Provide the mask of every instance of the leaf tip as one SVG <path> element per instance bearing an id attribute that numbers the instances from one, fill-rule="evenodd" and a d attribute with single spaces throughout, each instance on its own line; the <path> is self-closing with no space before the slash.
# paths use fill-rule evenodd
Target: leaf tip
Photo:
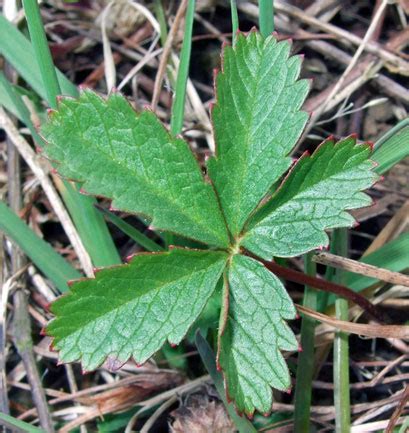
<path id="1" fill-rule="evenodd" d="M 83 195 L 89 196 L 88 192 L 86 191 L 85 190 L 85 189 L 81 187 L 79 190 L 79 193 Z"/>
<path id="2" fill-rule="evenodd" d="M 137 255 L 136 253 L 132 253 L 125 257 L 125 261 L 128 263 Z"/>
<path id="3" fill-rule="evenodd" d="M 57 111 L 51 108 L 47 108 L 46 112 L 47 112 L 48 119 L 51 119 L 52 117 Z"/>
<path id="4" fill-rule="evenodd" d="M 365 143 L 369 146 L 371 153 L 375 150 L 374 149 L 375 143 L 372 141 L 366 141 Z M 378 162 L 377 164 L 376 162 L 377 165 L 374 167 L 378 166 Z M 375 162 L 374 160 L 373 162 Z"/>

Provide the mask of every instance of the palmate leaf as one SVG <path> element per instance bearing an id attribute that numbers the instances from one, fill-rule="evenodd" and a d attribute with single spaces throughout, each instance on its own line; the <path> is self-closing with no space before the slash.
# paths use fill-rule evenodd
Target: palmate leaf
<path id="1" fill-rule="evenodd" d="M 307 80 L 297 80 L 300 71 L 301 61 L 299 56 L 288 57 L 291 46 L 288 41 L 279 42 L 272 36 L 265 39 L 257 32 L 251 31 L 248 36 L 238 33 L 235 47 L 224 47 L 222 71 L 216 76 L 216 102 L 212 112 L 215 140 L 217 145 L 215 158 L 208 160 L 209 174 L 216 187 L 228 225 L 233 235 L 239 234 L 247 218 L 267 192 L 271 186 L 290 167 L 291 159 L 288 155 L 301 135 L 308 118 L 308 114 L 299 110 L 310 88 Z"/>
<path id="2" fill-rule="evenodd" d="M 223 68 L 216 78 L 217 102 L 212 113 L 217 153 L 208 163 L 209 175 L 218 195 L 204 179 L 199 167 L 186 143 L 169 135 L 154 115 L 147 110 L 137 115 L 123 97 L 113 94 L 105 101 L 91 92 L 83 92 L 78 100 L 64 99 L 43 130 L 49 145 L 45 147 L 47 155 L 60 163 L 59 169 L 64 176 L 82 181 L 87 192 L 112 198 L 114 207 L 148 215 L 157 229 L 174 231 L 217 248 L 203 251 L 174 249 L 169 252 L 136 256 L 129 264 L 100 271 L 95 279 L 79 281 L 73 285 L 70 294 L 57 300 L 51 308 L 56 317 L 47 328 L 63 361 L 81 360 L 84 370 L 94 369 L 107 358 L 116 365 L 132 357 L 139 363 L 144 362 L 167 341 L 177 345 L 203 310 L 224 271 L 225 283 L 219 334 L 218 363 L 223 370 L 228 393 L 240 411 L 251 415 L 256 410 L 266 413 L 272 409 L 272 387 L 283 390 L 290 386 L 290 377 L 281 350 L 295 350 L 299 346 L 285 320 L 295 318 L 295 309 L 280 280 L 249 254 L 268 260 L 275 256 L 292 257 L 328 243 L 327 229 L 349 226 L 355 221 L 346 211 L 367 205 L 372 200 L 362 192 L 376 180 L 368 144 L 358 145 L 352 136 L 336 144 L 332 139 L 327 140 L 310 156 L 304 155 L 292 169 L 272 197 L 267 197 L 273 186 L 292 164 L 289 154 L 303 130 L 308 116 L 300 110 L 308 89 L 307 81 L 299 79 L 300 57 L 289 57 L 290 44 L 252 32 L 246 36 L 239 33 L 235 47 L 225 47 Z"/>
<path id="3" fill-rule="evenodd" d="M 174 138 L 168 133 L 154 114 L 147 110 L 137 114 L 121 94 L 114 93 L 104 100 L 91 91 L 84 91 L 78 99 L 64 98 L 59 103 L 58 111 L 51 113 L 49 122 L 42 128 L 42 133 L 49 144 L 45 148 L 45 152 L 48 157 L 60 163 L 58 169 L 63 176 L 83 182 L 83 187 L 89 194 L 100 195 L 113 199 L 113 207 L 126 211 L 143 214 L 153 219 L 152 224 L 155 228 L 172 231 L 208 244 L 224 247 L 228 246 L 228 236 L 224 221 L 212 186 L 205 182 L 198 164 L 188 146 L 182 139 Z"/>
<path id="4" fill-rule="evenodd" d="M 167 341 L 172 344 L 178 344 L 199 315 L 213 291 L 225 266 L 227 255 L 221 252 L 214 252 L 174 249 L 168 252 L 162 253 L 136 255 L 129 264 L 102 269 L 97 274 L 95 279 L 84 279 L 74 283 L 69 294 L 61 297 L 51 305 L 51 311 L 56 317 L 47 327 L 46 332 L 54 338 L 53 347 L 60 351 L 60 359 L 65 362 L 81 360 L 84 370 L 92 370 L 109 358 L 114 365 L 123 363 L 131 357 L 138 363 L 143 363 L 157 351 Z"/>
<path id="5" fill-rule="evenodd" d="M 356 144 L 355 136 L 351 136 L 337 143 L 332 139 L 328 139 L 310 156 L 304 155 L 292 169 L 277 192 L 258 212 L 250 223 L 250 227 L 241 244 L 262 259 L 271 260 L 273 256 L 284 257 L 293 257 L 328 244 L 328 236 L 325 232 L 327 229 L 352 226 L 355 219 L 345 211 L 371 205 L 372 199 L 361 191 L 370 187 L 378 177 L 373 171 L 374 163 L 368 159 L 372 148 L 367 144 Z"/>
<path id="6" fill-rule="evenodd" d="M 229 268 L 228 273 L 229 296 L 228 311 L 225 327 L 221 331 L 219 345 L 218 362 L 225 374 L 228 395 L 234 400 L 239 411 L 252 416 L 255 409 L 263 413 L 269 413 L 272 406 L 272 394 L 271 387 L 282 390 L 288 389 L 291 383 L 288 368 L 280 350 L 297 350 L 298 344 L 294 334 L 285 322 L 285 319 L 294 319 L 296 314 L 295 308 L 282 283 L 259 262 L 251 258 L 241 255 L 235 255 Z"/>

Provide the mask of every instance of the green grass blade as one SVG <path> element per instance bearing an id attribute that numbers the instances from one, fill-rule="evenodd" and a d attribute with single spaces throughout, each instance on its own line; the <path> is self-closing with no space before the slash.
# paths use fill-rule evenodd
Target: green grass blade
<path id="1" fill-rule="evenodd" d="M 172 108 L 171 123 L 171 130 L 172 134 L 177 135 L 182 131 L 186 96 L 186 90 L 188 78 L 190 60 L 192 41 L 192 36 L 194 16 L 195 6 L 195 0 L 189 0 L 186 12 L 184 35 L 176 83 L 174 99 Z"/>
<path id="2" fill-rule="evenodd" d="M 61 292 L 67 291 L 68 287 L 66 281 L 83 277 L 77 270 L 76 270 L 64 259 L 46 242 L 39 237 L 10 209 L 4 202 L 0 201 L 0 229 L 16 243 L 33 262 L 44 274 L 48 278 L 52 281 Z"/>
<path id="3" fill-rule="evenodd" d="M 168 34 L 167 27 L 166 18 L 162 2 L 162 0 L 155 0 L 154 3 L 154 8 L 157 21 L 158 20 L 160 28 L 160 38 L 162 46 L 164 46 L 165 45 Z"/>
<path id="4" fill-rule="evenodd" d="M 62 196 L 77 229 L 83 243 L 91 257 L 94 265 L 97 267 L 109 266 L 115 264 L 121 264 L 122 262 L 118 253 L 107 226 L 102 216 L 95 207 L 97 200 L 93 197 L 84 195 L 79 193 L 77 185 L 62 180 L 59 190 Z"/>
<path id="5" fill-rule="evenodd" d="M 409 155 L 409 118 L 407 118 L 398 123 L 396 126 L 392 128 L 375 143 L 372 159 L 379 164 L 375 171 L 379 174 L 383 174 L 393 166 Z"/>
<path id="6" fill-rule="evenodd" d="M 398 432 L 399 433 L 404 433 L 408 431 L 409 427 L 409 417 L 407 417 L 404 421 Z"/>
<path id="7" fill-rule="evenodd" d="M 23 5 L 31 39 L 32 45 L 39 69 L 45 91 L 49 105 L 53 108 L 57 108 L 57 97 L 61 92 L 55 69 L 48 44 L 47 38 L 43 26 L 39 6 L 37 1 L 29 0 L 23 0 Z"/>
<path id="8" fill-rule="evenodd" d="M 232 0 L 230 1 L 231 9 L 232 31 L 232 37 L 233 45 L 235 45 L 236 35 L 239 29 L 239 22 L 237 6 L 237 2 L 236 0 Z"/>
<path id="9" fill-rule="evenodd" d="M 162 251 L 165 249 L 159 245 L 148 237 L 116 215 L 112 213 L 103 208 L 99 207 L 98 208 L 105 216 L 109 220 L 124 233 L 132 239 L 138 244 L 144 248 L 148 251 L 153 252 L 157 252 Z"/>
<path id="10" fill-rule="evenodd" d="M 217 391 L 227 410 L 230 417 L 235 424 L 240 433 L 256 433 L 257 431 L 250 421 L 244 417 L 240 417 L 236 411 L 233 403 L 227 403 L 226 395 L 222 373 L 217 370 L 215 360 L 215 355 L 204 337 L 198 331 L 196 334 L 196 345 L 202 360 L 214 383 Z"/>
<path id="11" fill-rule="evenodd" d="M 0 32 L 1 36 L 0 49 L 0 53 L 16 70 L 27 83 L 32 87 L 34 91 L 44 99 L 47 100 L 47 95 L 44 87 L 42 78 L 37 63 L 33 48 L 29 40 L 11 23 L 2 15 L 0 15 Z M 75 97 L 78 96 L 78 91 L 75 85 L 70 82 L 61 72 L 57 70 L 56 74 L 63 94 Z"/>
<path id="12" fill-rule="evenodd" d="M 380 267 L 397 272 L 401 272 L 409 268 L 409 231 L 400 235 L 398 238 L 387 243 L 382 247 L 359 260 L 360 262 Z M 356 291 L 360 291 L 379 281 L 379 280 L 358 274 L 348 272 L 346 275 L 346 284 L 352 289 Z"/>
<path id="13" fill-rule="evenodd" d="M 47 433 L 43 430 L 25 422 L 3 413 L 0 413 L 0 425 L 13 429 L 13 431 L 21 432 L 26 433 Z"/>
<path id="14" fill-rule="evenodd" d="M 20 95 L 17 94 L 14 87 L 7 79 L 4 74 L 0 70 L 0 88 L 3 89 L 8 99 L 8 106 L 5 105 L 3 100 L 0 100 L 0 104 L 4 106 L 6 109 L 10 106 L 15 109 L 15 113 L 12 111 L 13 114 L 16 114 L 16 117 L 23 122 L 30 131 L 33 138 L 37 145 L 41 147 L 43 143 L 43 140 L 37 132 L 37 130 L 31 120 L 31 116 L 29 111 L 27 107 L 24 103 Z"/>
<path id="15" fill-rule="evenodd" d="M 273 33 L 274 29 L 274 0 L 259 0 L 259 26 L 260 32 L 264 38 L 269 36 Z"/>
<path id="16" fill-rule="evenodd" d="M 122 263 L 104 220 L 102 216 L 98 213 L 94 206 L 97 202 L 96 199 L 81 194 L 75 190 L 75 185 L 66 181 L 62 181 L 57 184 L 60 193 L 77 229 L 83 243 L 91 257 L 95 266 L 104 266 Z M 30 114 L 21 97 L 17 93 L 9 81 L 5 78 L 3 74 L 0 74 L 0 88 L 3 88 L 18 114 L 18 118 L 29 128 L 33 138 L 39 147 L 42 147 L 43 142 L 31 120 Z M 1 100 L 0 104 L 4 104 Z"/>
<path id="17" fill-rule="evenodd" d="M 17 108 L 10 97 L 6 87 L 4 85 L 4 81 L 8 82 L 7 81 L 2 71 L 0 71 L 0 104 L 9 112 L 19 120 L 22 121 Z"/>
<path id="18" fill-rule="evenodd" d="M 295 398 L 294 421 L 294 431 L 301 433 L 310 433 L 310 429 L 312 385 L 314 366 L 314 359 L 315 351 L 314 346 L 316 321 L 304 315 L 302 319 L 301 330 L 301 345 L 302 351 L 298 356 L 298 361 L 296 377 Z M 317 310 L 317 291 L 311 287 L 305 286 L 303 305 L 313 310 Z M 308 275 L 315 276 L 316 272 L 316 264 L 311 260 L 312 252 L 304 256 L 305 270 Z"/>
<path id="19" fill-rule="evenodd" d="M 349 368 L 349 341 L 348 334 L 340 331 L 335 333 L 334 344 L 334 364 L 333 368 L 334 382 L 334 395 L 335 417 L 336 433 L 350 433 L 350 391 Z M 348 256 L 348 231 L 345 227 L 334 231 L 332 242 L 335 244 L 336 253 L 344 257 Z M 349 308 L 347 300 L 339 298 L 335 301 L 336 315 L 337 320 L 349 321 Z M 335 273 L 335 282 L 341 284 L 345 284 L 345 272 L 338 268 Z"/>

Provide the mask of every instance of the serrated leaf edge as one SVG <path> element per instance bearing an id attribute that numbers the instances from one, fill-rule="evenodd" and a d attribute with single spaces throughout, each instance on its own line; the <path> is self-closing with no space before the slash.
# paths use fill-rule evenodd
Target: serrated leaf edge
<path id="1" fill-rule="evenodd" d="M 57 108 L 47 110 L 48 119 L 52 122 L 53 116 L 58 115 L 58 111 L 65 100 L 77 102 L 85 94 L 89 93 L 99 98 L 102 102 L 107 103 L 112 96 L 122 96 L 134 113 L 136 118 L 139 118 L 143 113 L 148 112 L 154 115 L 170 140 L 182 140 L 186 145 L 193 156 L 202 179 L 205 185 L 211 188 L 215 196 L 215 200 L 219 209 L 226 232 L 226 239 L 230 240 L 231 235 L 228 227 L 225 218 L 217 192 L 209 177 L 204 175 L 200 164 L 196 154 L 192 150 L 189 144 L 181 134 L 173 135 L 170 131 L 157 116 L 150 106 L 145 105 L 143 109 L 138 112 L 124 95 L 115 88 L 105 97 L 98 93 L 90 89 L 80 87 L 79 96 L 75 98 L 70 96 L 57 96 Z M 87 192 L 86 187 L 87 179 L 68 178 L 60 173 L 58 168 L 63 162 L 48 157 L 42 148 L 37 148 L 37 152 L 43 157 L 52 162 L 55 167 L 52 171 L 62 178 L 70 181 L 79 183 L 81 186 L 79 192 L 84 195 L 109 200 L 111 203 L 110 210 L 115 211 L 122 211 L 130 214 L 140 216 L 152 220 L 151 227 L 152 230 L 162 231 L 181 236 L 186 238 L 206 245 L 206 243 L 193 237 L 187 236 L 186 234 L 162 228 L 155 225 L 156 217 L 140 212 L 123 208 L 116 208 L 115 199 L 101 194 L 96 194 Z M 40 127 L 38 133 L 47 146 L 53 147 L 55 145 L 45 138 Z M 222 241 L 216 233 L 213 235 L 217 237 L 222 245 Z M 229 247 L 226 243 L 224 247 Z"/>
<path id="2" fill-rule="evenodd" d="M 223 42 L 220 56 L 221 60 L 221 67 L 213 69 L 213 80 L 214 102 L 211 103 L 209 108 L 211 125 L 212 125 L 215 148 L 214 153 L 209 159 L 217 159 L 218 149 L 218 145 L 216 140 L 213 116 L 214 107 L 218 104 L 217 79 L 218 75 L 224 73 L 224 67 L 225 49 L 227 48 L 235 50 L 235 46 L 226 42 Z M 271 35 L 264 39 L 263 43 L 266 43 L 266 39 L 275 39 L 277 43 L 287 43 L 290 47 L 289 57 L 298 57 L 302 60 L 305 56 L 302 54 L 291 54 L 291 49 L 293 45 L 293 39 L 290 38 L 279 40 L 278 33 L 274 31 Z M 269 195 L 268 190 L 265 195 L 260 200 L 258 204 L 248 216 L 241 231 L 235 239 L 243 238 L 246 226 L 253 216 L 260 208 L 265 199 Z M 254 26 L 247 32 L 236 30 L 236 38 L 242 37 L 246 38 L 250 37 L 254 34 L 260 34 L 256 27 Z M 312 115 L 312 112 L 304 111 L 301 106 L 299 109 L 307 114 L 308 118 L 299 138 L 291 150 L 287 154 L 288 157 L 296 147 L 302 136 L 307 126 Z M 225 223 L 229 234 L 231 238 L 234 238 L 228 225 L 220 199 L 215 186 L 210 179 L 212 185 L 218 199 L 218 203 L 224 218 Z M 308 83 L 308 94 L 312 86 L 312 79 L 302 79 Z M 301 68 L 297 76 L 296 81 L 300 80 Z M 294 164 L 294 162 L 289 169 L 290 170 Z"/>
<path id="3" fill-rule="evenodd" d="M 72 287 L 69 291 L 61 295 L 47 306 L 48 311 L 56 317 L 52 319 L 41 329 L 40 334 L 43 336 L 49 337 L 51 340 L 49 344 L 49 350 L 58 354 L 57 365 L 80 363 L 82 374 L 89 374 L 108 362 L 110 358 L 114 360 L 115 367 L 112 371 L 118 370 L 125 364 L 131 360 L 133 360 L 138 367 L 143 366 L 149 359 L 139 364 L 132 355 L 127 360 L 121 360 L 109 355 L 100 363 L 100 365 L 90 370 L 87 370 L 83 368 L 81 355 L 78 359 L 68 362 L 63 360 L 60 356 L 61 349 L 59 349 L 54 346 L 56 338 L 48 332 L 48 328 L 51 323 L 58 318 L 53 311 L 53 304 L 62 298 L 70 296 L 75 289 L 74 284 L 82 282 L 95 280 L 96 276 L 92 277 L 85 277 L 72 280 L 69 280 L 69 286 Z M 209 252 L 209 250 L 205 250 L 190 248 L 186 248 L 175 246 L 170 246 L 168 251 L 152 252 L 140 252 L 133 255 L 132 256 L 130 261 L 122 264 L 103 267 L 98 269 L 102 271 L 119 268 L 129 265 L 134 258 L 141 256 L 148 256 L 169 254 L 172 249 L 199 252 Z M 229 257 L 226 253 L 226 260 L 225 267 L 222 271 L 222 278 L 228 262 Z M 182 339 L 187 335 L 194 324 L 194 320 L 186 332 Z M 171 345 L 180 344 L 169 341 L 167 337 L 165 341 Z M 224 253 L 224 250 L 217 250 L 214 252 Z M 214 290 L 217 286 L 217 283 L 214 288 Z M 200 315 L 204 308 L 202 310 L 199 314 Z"/>

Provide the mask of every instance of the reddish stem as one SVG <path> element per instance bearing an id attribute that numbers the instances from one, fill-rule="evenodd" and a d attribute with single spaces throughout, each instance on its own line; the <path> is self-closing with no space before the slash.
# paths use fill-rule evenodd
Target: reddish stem
<path id="1" fill-rule="evenodd" d="M 365 297 L 344 286 L 321 279 L 307 275 L 301 272 L 281 266 L 274 262 L 269 262 L 258 259 L 263 263 L 265 267 L 279 277 L 289 281 L 304 285 L 307 285 L 323 291 L 332 293 L 344 298 L 358 305 L 375 319 L 380 322 L 389 322 L 382 311 Z"/>

